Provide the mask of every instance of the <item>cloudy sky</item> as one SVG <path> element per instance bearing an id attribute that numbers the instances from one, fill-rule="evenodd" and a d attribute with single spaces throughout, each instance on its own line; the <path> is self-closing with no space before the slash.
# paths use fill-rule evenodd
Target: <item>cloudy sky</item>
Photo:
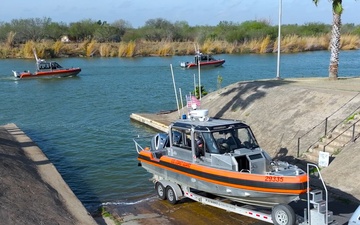
<path id="1" fill-rule="evenodd" d="M 300 25 L 311 22 L 319 22 L 328 24 L 332 24 L 331 1 L 327 0 L 321 0 L 317 8 L 311 0 L 204 0 L 106 0 L 97 1 L 89 0 L 35 0 L 31 1 L 27 0 L 3 0 L 0 9 L 0 22 L 9 22 L 13 19 L 41 18 L 46 17 L 50 18 L 55 22 L 63 22 L 67 23 L 76 22 L 87 19 L 106 21 L 110 23 L 120 19 L 127 21 L 135 28 L 143 26 L 147 20 L 151 19 L 162 18 L 171 22 L 182 21 L 187 21 L 191 26 L 198 25 L 216 25 L 221 21 L 228 21 L 239 23 L 250 20 L 267 20 L 273 25 L 278 24 L 279 8 L 279 2 L 282 1 L 282 24 L 298 24 Z M 350 0 L 344 0 L 343 5 L 345 10 L 342 16 L 342 20 L 343 24 L 348 23 L 360 24 L 360 17 L 358 12 L 360 9 L 360 1 Z"/>

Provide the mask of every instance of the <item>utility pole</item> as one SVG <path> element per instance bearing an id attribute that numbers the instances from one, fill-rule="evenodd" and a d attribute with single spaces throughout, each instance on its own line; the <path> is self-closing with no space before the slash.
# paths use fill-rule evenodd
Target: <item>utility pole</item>
<path id="1" fill-rule="evenodd" d="M 281 39 L 281 25 L 282 9 L 282 0 L 279 0 L 279 10 L 278 27 L 278 44 L 277 61 L 277 73 L 276 78 L 279 79 L 280 79 L 280 55 L 281 47 L 280 49 Z"/>

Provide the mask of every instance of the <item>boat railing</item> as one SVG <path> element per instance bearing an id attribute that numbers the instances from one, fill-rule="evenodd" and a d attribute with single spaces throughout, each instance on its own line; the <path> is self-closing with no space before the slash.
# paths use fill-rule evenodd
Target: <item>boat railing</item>
<path id="1" fill-rule="evenodd" d="M 143 149 L 141 145 L 134 139 L 133 140 L 135 144 L 135 146 L 137 153 L 141 153 L 139 152 L 143 150 Z"/>
<path id="2" fill-rule="evenodd" d="M 141 153 L 139 152 L 145 150 L 150 150 L 150 148 L 148 147 L 144 147 L 142 146 L 146 146 L 146 142 L 145 142 L 147 139 L 147 142 L 149 137 L 135 137 L 137 138 L 133 138 L 133 139 L 137 153 Z M 138 142 L 142 142 L 142 144 L 141 144 Z"/>

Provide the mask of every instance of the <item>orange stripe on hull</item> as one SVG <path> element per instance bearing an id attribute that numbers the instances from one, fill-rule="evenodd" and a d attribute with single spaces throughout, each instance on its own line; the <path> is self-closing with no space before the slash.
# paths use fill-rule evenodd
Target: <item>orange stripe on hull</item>
<path id="1" fill-rule="evenodd" d="M 228 171 L 214 168 L 210 168 L 205 166 L 199 165 L 176 159 L 171 158 L 167 156 L 162 156 L 160 160 L 155 160 L 153 157 L 151 152 L 147 151 L 143 151 L 138 155 L 144 156 L 138 158 L 142 163 L 146 163 L 151 165 L 157 167 L 177 173 L 190 177 L 205 181 L 211 183 L 246 190 L 275 193 L 294 194 L 298 195 L 306 192 L 307 175 L 305 174 L 297 176 L 271 176 L 255 174 L 243 173 L 232 171 Z M 226 180 L 235 180 L 233 179 L 241 181 L 241 180 L 245 181 L 254 182 L 258 184 L 262 184 L 266 186 L 272 185 L 276 183 L 282 186 L 281 188 L 276 188 L 256 187 L 252 186 L 235 184 L 231 182 L 226 182 Z M 212 176 L 221 178 L 221 180 L 210 179 L 203 176 L 196 175 L 196 173 L 205 174 L 209 174 Z M 281 181 L 273 182 L 265 181 L 270 177 L 279 178 L 283 179 Z M 298 189 L 286 189 L 285 187 L 289 185 L 298 185 L 302 187 Z M 174 165 L 174 167 L 172 168 L 166 165 Z M 195 173 L 189 173 L 193 171 Z M 148 158 L 149 160 L 145 159 Z"/>

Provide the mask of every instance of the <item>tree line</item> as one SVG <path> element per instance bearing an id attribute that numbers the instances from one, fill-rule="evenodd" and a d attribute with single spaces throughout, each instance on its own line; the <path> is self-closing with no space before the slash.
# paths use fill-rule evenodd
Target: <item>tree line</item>
<path id="1" fill-rule="evenodd" d="M 225 21 L 221 21 L 217 26 L 191 26 L 185 21 L 177 21 L 173 23 L 163 18 L 150 19 L 145 22 L 144 26 L 137 28 L 133 28 L 129 22 L 121 19 L 111 23 L 105 21 L 88 19 L 67 24 L 62 22 L 54 22 L 49 18 L 32 18 L 28 19 L 14 19 L 10 22 L 0 22 L 0 42 L 6 43 L 10 46 L 14 46 L 31 41 L 39 42 L 43 40 L 59 41 L 61 37 L 66 36 L 73 42 L 81 42 L 87 40 L 93 40 L 100 43 L 113 42 L 126 42 L 135 41 L 140 39 L 152 42 L 166 41 L 173 42 L 195 42 L 202 43 L 206 40 L 214 40 L 225 41 L 229 43 L 242 43 L 251 40 L 259 40 L 268 37 L 272 40 L 276 40 L 278 33 L 278 25 L 271 25 L 269 21 L 264 20 L 248 21 L 240 23 Z M 300 37 L 319 36 L 331 33 L 331 25 L 320 23 L 308 23 L 303 25 L 293 24 L 286 24 L 281 26 L 281 32 L 283 36 L 295 35 Z M 360 25 L 350 24 L 342 25 L 341 34 L 360 35 Z"/>

